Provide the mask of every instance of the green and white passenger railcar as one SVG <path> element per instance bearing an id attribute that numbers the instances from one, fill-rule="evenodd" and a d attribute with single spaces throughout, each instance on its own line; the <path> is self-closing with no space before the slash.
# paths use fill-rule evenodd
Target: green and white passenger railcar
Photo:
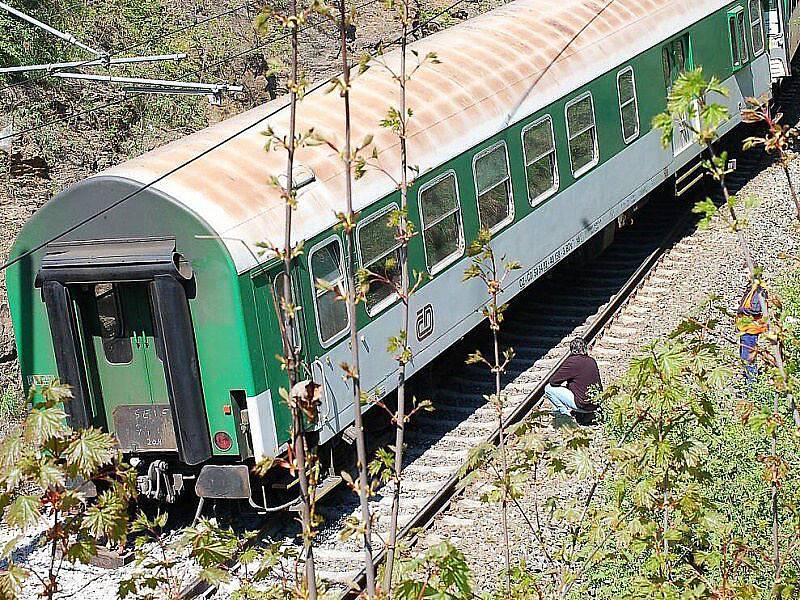
<path id="1" fill-rule="evenodd" d="M 265 153 L 261 133 L 268 125 L 280 135 L 287 130 L 288 112 L 279 99 L 113 168 L 63 191 L 32 217 L 17 239 L 12 256 L 25 256 L 8 271 L 7 279 L 24 383 L 31 385 L 57 377 L 73 386 L 75 397 L 67 407 L 73 426 L 95 425 L 116 433 L 124 450 L 139 459 L 143 491 L 155 496 L 157 478 L 179 489 L 183 477 L 200 473 L 205 495 L 250 495 L 245 464 L 284 451 L 291 416 L 277 393 L 286 380 L 275 357 L 282 349 L 272 292 L 281 264 L 258 251 L 258 242 L 282 246 L 284 204 L 267 177 L 283 172 L 285 157 L 279 152 Z M 617 0 L 606 7 L 593 0 L 519 0 L 412 45 L 420 55 L 436 51 L 441 64 L 424 64 L 409 86 L 409 104 L 414 110 L 408 152 L 421 172 L 410 193 L 409 215 L 420 234 L 410 242 L 411 268 L 431 275 L 412 300 L 414 373 L 480 322 L 485 293 L 477 282 L 462 282 L 466 245 L 483 227 L 492 229 L 496 250 L 526 265 L 506 287 L 503 300 L 510 299 L 600 231 L 697 158 L 699 149 L 681 129 L 668 150 L 651 126 L 679 72 L 699 65 L 729 88 L 727 132 L 737 124 L 744 98 L 771 92 L 770 57 L 766 50 L 765 18 L 758 0 Z M 295 294 L 303 309 L 298 330 L 306 372 L 323 387 L 319 442 L 328 443 L 353 422 L 352 395 L 337 366 L 349 358 L 347 313 L 331 292 L 315 290 L 315 278 L 342 284 L 343 242 L 335 214 L 344 207 L 344 176 L 340 157 L 326 146 L 314 146 L 298 152 L 295 242 L 305 241 L 306 253 L 295 263 Z M 400 201 L 391 179 L 374 169 L 355 184 L 355 205 L 359 211 L 357 263 L 396 275 L 396 243 L 384 217 Z M 386 350 L 386 339 L 397 332 L 400 307 L 388 288 L 374 285 L 357 313 L 364 388 L 390 392 L 396 383 L 396 364 Z M 396 85 L 382 68 L 372 68 L 353 85 L 353 139 L 372 134 L 383 169 L 399 172 L 398 141 L 378 124 L 398 96 Z M 337 142 L 343 139 L 342 102 L 338 95 L 313 93 L 298 106 L 299 125 Z M 66 230 L 57 242 L 26 256 L 28 250 Z"/>

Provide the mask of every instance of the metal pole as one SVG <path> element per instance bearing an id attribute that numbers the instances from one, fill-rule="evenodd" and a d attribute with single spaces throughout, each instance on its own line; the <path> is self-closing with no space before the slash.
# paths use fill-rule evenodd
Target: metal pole
<path id="1" fill-rule="evenodd" d="M 174 61 L 179 61 L 185 59 L 188 55 L 185 53 L 176 53 L 176 54 L 133 57 L 110 59 L 107 60 L 102 58 L 85 61 L 76 61 L 57 63 L 31 65 L 0 68 L 0 73 L 9 73 L 42 70 L 50 71 L 58 69 L 81 67 L 104 66 L 110 66 L 137 63 L 176 60 Z"/>
<path id="2" fill-rule="evenodd" d="M 148 86 L 170 88 L 177 88 L 180 93 L 188 93 L 192 91 L 202 91 L 206 93 L 210 92 L 215 93 L 228 91 L 239 92 L 244 91 L 242 86 L 223 84 L 214 84 L 138 78 L 121 77 L 99 74 L 88 74 L 73 72 L 59 72 L 52 75 L 56 77 L 68 79 L 75 79 L 97 81 L 108 83 L 116 83 L 129 84 L 139 86 Z"/>

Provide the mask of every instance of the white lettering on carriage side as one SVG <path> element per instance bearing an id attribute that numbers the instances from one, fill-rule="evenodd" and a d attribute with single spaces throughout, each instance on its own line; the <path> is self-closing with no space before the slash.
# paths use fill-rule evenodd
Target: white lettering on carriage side
<path id="1" fill-rule="evenodd" d="M 602 229 L 602 218 L 598 218 L 576 235 L 549 255 L 535 266 L 522 274 L 518 279 L 519 287 L 520 290 L 525 289 L 539 277 L 548 271 L 559 262 L 586 241 Z"/>
<path id="2" fill-rule="evenodd" d="M 115 434 L 123 450 L 134 452 L 149 450 L 177 450 L 177 444 L 170 405 L 156 405 L 120 405 L 114 408 L 112 415 Z"/>
<path id="3" fill-rule="evenodd" d="M 524 272 L 518 279 L 519 290 L 523 290 L 575 249 L 602 229 L 604 222 L 609 222 L 618 215 L 636 204 L 641 198 L 654 189 L 661 180 L 657 177 L 653 177 L 645 184 L 630 194 L 613 208 L 607 211 L 560 247 L 532 268 Z"/>
<path id="4" fill-rule="evenodd" d="M 134 413 L 134 426 L 138 439 L 144 442 L 145 447 L 161 447 L 164 443 L 164 436 L 161 424 L 171 420 L 170 408 L 166 407 L 142 407 L 133 411 Z"/>

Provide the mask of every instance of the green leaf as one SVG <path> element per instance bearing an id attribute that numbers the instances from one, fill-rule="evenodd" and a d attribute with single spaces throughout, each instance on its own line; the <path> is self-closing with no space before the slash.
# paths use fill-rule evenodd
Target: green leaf
<path id="1" fill-rule="evenodd" d="M 106 537 L 113 540 L 124 541 L 127 530 L 127 516 L 126 505 L 110 491 L 105 491 L 100 496 L 97 502 L 87 508 L 81 526 L 96 538 Z"/>
<path id="2" fill-rule="evenodd" d="M 65 482 L 65 474 L 62 469 L 58 466 L 54 460 L 48 458 L 41 461 L 38 466 L 38 483 L 42 488 L 59 487 L 63 487 Z"/>
<path id="3" fill-rule="evenodd" d="M 76 541 L 69 546 L 66 555 L 67 560 L 72 563 L 79 562 L 82 564 L 88 564 L 91 559 L 92 558 L 97 555 L 97 550 L 96 541 L 91 538 L 83 538 Z"/>
<path id="4" fill-rule="evenodd" d="M 135 595 L 138 591 L 138 586 L 135 578 L 134 577 L 128 579 L 124 579 L 119 582 L 117 594 L 120 599 L 123 600 L 131 595 Z"/>
<path id="5" fill-rule="evenodd" d="M 710 198 L 705 199 L 697 202 L 692 209 L 692 213 L 698 214 L 702 216 L 699 225 L 702 228 L 707 228 L 711 221 L 717 210 L 716 206 Z"/>
<path id="6" fill-rule="evenodd" d="M 60 438 L 66 436 L 70 430 L 66 423 L 66 414 L 62 409 L 53 407 L 51 408 L 36 408 L 32 409 L 25 423 L 24 438 L 35 445 L 42 445 L 52 438 Z"/>
<path id="7" fill-rule="evenodd" d="M 232 532 L 223 530 L 208 520 L 203 520 L 197 526 L 187 529 L 183 539 L 191 546 L 191 554 L 203 568 L 213 567 L 232 559 L 238 543 Z"/>
<path id="8" fill-rule="evenodd" d="M 16 498 L 8 507 L 5 516 L 5 521 L 9 526 L 19 528 L 23 530 L 36 525 L 40 522 L 41 516 L 41 504 L 40 500 L 37 496 L 29 495 L 23 495 Z"/>
<path id="9" fill-rule="evenodd" d="M 199 577 L 204 581 L 212 585 L 218 586 L 220 584 L 226 582 L 231 578 L 228 572 L 220 567 L 216 566 L 210 566 L 201 570 Z"/>
<path id="10" fill-rule="evenodd" d="M 99 467 L 109 464 L 117 455 L 116 441 L 113 437 L 95 428 L 81 430 L 78 434 L 68 445 L 64 452 L 64 456 L 71 471 L 89 479 Z"/>
<path id="11" fill-rule="evenodd" d="M 14 600 L 20 596 L 22 592 L 22 586 L 29 575 L 28 571 L 16 564 L 10 563 L 5 570 L 0 570 L 0 597 L 4 600 Z"/>
<path id="12" fill-rule="evenodd" d="M 717 127 L 725 121 L 729 119 L 729 113 L 727 107 L 717 104 L 712 103 L 705 106 L 701 113 L 701 118 L 705 124 L 711 127 Z"/>
<path id="13" fill-rule="evenodd" d="M 0 551 L 0 557 L 7 559 L 11 556 L 16 547 L 21 543 L 25 536 L 19 535 L 14 536 L 5 543 Z"/>
<path id="14" fill-rule="evenodd" d="M 21 432 L 17 432 L 9 435 L 0 446 L 0 481 L 6 481 L 6 469 L 15 466 L 19 462 L 25 451 L 30 449 L 30 444 L 25 441 Z"/>

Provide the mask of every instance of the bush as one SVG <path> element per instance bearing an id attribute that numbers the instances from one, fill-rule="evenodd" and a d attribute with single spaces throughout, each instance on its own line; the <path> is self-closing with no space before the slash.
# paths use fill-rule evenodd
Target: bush
<path id="1" fill-rule="evenodd" d="M 22 427 L 7 437 L 0 446 L 0 506 L 3 524 L 13 530 L 21 531 L 42 529 L 41 543 L 50 547 L 47 572 L 34 572 L 13 563 L 11 554 L 20 541 L 19 537 L 12 538 L 0 551 L 0 557 L 7 561 L 6 568 L 0 571 L 0 598 L 15 598 L 20 594 L 24 581 L 31 576 L 36 580 L 40 596 L 51 599 L 59 590 L 59 577 L 64 563 L 87 562 L 97 553 L 98 543 L 125 544 L 128 526 L 127 504 L 135 495 L 135 476 L 123 463 L 114 437 L 93 428 L 76 431 L 66 425 L 66 415 L 62 407 L 72 397 L 69 388 L 56 382 L 46 387 L 32 389 L 29 399 L 32 407 Z M 97 499 L 90 503 L 86 500 L 93 490 Z"/>

